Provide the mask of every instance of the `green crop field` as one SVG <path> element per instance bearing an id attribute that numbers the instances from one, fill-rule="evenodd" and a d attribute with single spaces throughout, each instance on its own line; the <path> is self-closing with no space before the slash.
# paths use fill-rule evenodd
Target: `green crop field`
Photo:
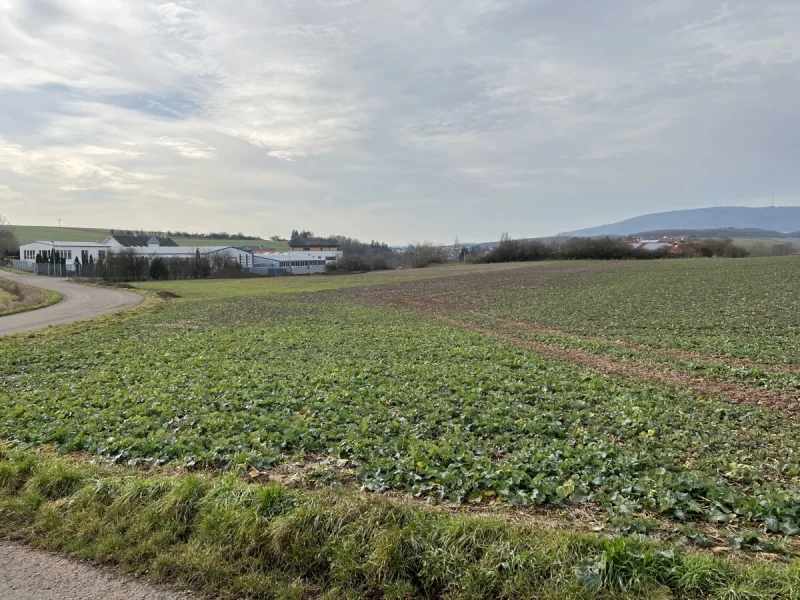
<path id="1" fill-rule="evenodd" d="M 21 244 L 28 243 L 34 241 L 84 241 L 100 243 L 108 237 L 109 231 L 104 229 L 67 227 L 25 226 L 15 225 L 11 227 Z"/>
<path id="2" fill-rule="evenodd" d="M 110 230 L 94 228 L 26 226 L 14 225 L 12 228 L 21 244 L 37 241 L 72 241 L 103 242 L 110 234 Z M 288 250 L 288 244 L 284 242 L 276 242 L 269 240 L 254 240 L 232 239 L 219 240 L 204 238 L 200 238 L 173 236 L 174 241 L 181 246 L 201 245 L 220 246 L 251 246 L 255 245 L 282 251 Z"/>
<path id="3" fill-rule="evenodd" d="M 0 340 L 0 436 L 19 453 L 0 452 L 0 533 L 27 531 L 33 541 L 101 560 L 105 557 L 207 590 L 216 589 L 211 560 L 230 573 L 260 569 L 251 579 L 231 578 L 230 596 L 272 597 L 274 585 L 305 598 L 339 590 L 333 597 L 549 598 L 626 597 L 798 598 L 800 519 L 800 311 L 800 258 L 549 263 L 446 268 L 357 276 L 139 283 L 143 291 L 167 290 L 180 297 L 128 319 Z M 156 529 L 156 515 L 183 515 L 169 535 Z M 458 511 L 480 512 L 484 517 L 452 517 Z M 72 463 L 35 451 L 50 448 Z M 102 459 L 104 467 L 88 466 L 87 459 Z M 186 470 L 212 479 L 190 479 Z"/>
<path id="4" fill-rule="evenodd" d="M 733 238 L 734 243 L 745 248 L 750 251 L 756 250 L 763 247 L 766 251 L 770 251 L 774 245 L 781 244 L 790 244 L 795 247 L 796 250 L 800 250 L 800 238 Z"/>

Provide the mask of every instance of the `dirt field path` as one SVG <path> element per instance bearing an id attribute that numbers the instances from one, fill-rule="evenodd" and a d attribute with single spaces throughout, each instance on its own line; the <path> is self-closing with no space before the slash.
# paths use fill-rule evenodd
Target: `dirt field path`
<path id="1" fill-rule="evenodd" d="M 82 320 L 134 307 L 144 301 L 141 295 L 117 289 L 110 289 L 74 284 L 62 279 L 43 276 L 29 276 L 0 270 L 0 277 L 24 284 L 56 291 L 63 295 L 64 299 L 56 304 L 40 309 L 8 316 L 0 317 L 0 336 L 36 330 L 49 326 Z"/>
<path id="2" fill-rule="evenodd" d="M 192 600 L 194 595 L 173 591 L 133 579 L 116 576 L 102 569 L 13 543 L 0 541 L 0 599 L 5 600 Z"/>

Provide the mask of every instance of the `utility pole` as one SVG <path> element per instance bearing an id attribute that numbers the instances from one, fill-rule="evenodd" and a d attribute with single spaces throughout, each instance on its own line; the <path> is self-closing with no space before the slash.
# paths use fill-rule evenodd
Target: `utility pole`
<path id="1" fill-rule="evenodd" d="M 61 228 L 61 223 L 62 219 L 60 218 L 57 219 L 57 220 L 59 224 L 59 231 Z"/>

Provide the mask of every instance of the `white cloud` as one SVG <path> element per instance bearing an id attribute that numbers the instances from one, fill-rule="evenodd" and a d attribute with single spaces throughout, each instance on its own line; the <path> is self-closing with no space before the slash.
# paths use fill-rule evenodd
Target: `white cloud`
<path id="1" fill-rule="evenodd" d="M 216 156 L 216 149 L 213 147 L 199 140 L 188 138 L 176 138 L 160 137 L 155 144 L 174 150 L 178 155 L 188 158 L 197 159 L 208 159 Z"/>
<path id="2" fill-rule="evenodd" d="M 469 0 L 447 5 L 411 0 L 222 3 L 208 0 L 0 0 L 0 182 L 18 195 L 39 199 L 85 225 L 143 227 L 252 230 L 265 235 L 303 227 L 401 242 L 410 239 L 491 238 L 514 224 L 527 236 L 593 224 L 595 206 L 603 205 L 603 221 L 669 207 L 672 201 L 696 206 L 761 198 L 765 184 L 792 198 L 800 177 L 783 158 L 798 144 L 796 68 L 800 67 L 800 9 L 795 2 L 621 0 L 581 5 L 545 0 Z"/>

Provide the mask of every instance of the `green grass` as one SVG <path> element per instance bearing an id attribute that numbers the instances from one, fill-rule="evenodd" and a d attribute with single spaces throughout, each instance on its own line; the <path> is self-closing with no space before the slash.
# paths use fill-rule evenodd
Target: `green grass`
<path id="1" fill-rule="evenodd" d="M 20 244 L 24 244 L 35 241 L 73 241 L 102 242 L 108 237 L 109 231 L 104 229 L 90 228 L 64 227 L 30 226 L 11 225 L 11 229 L 15 232 Z"/>
<path id="2" fill-rule="evenodd" d="M 350 288 L 367 287 L 390 283 L 399 283 L 462 275 L 465 269 L 458 267 L 446 267 L 424 272 L 420 270 L 406 271 L 401 270 L 352 275 L 325 275 L 270 277 L 243 279 L 195 280 L 138 282 L 133 285 L 138 289 L 149 291 L 168 291 L 185 299 L 198 300 L 240 300 L 248 298 L 257 298 L 265 296 L 317 292 Z M 508 270 L 508 266 L 503 268 L 494 270 Z"/>
<path id="3" fill-rule="evenodd" d="M 453 599 L 728 598 L 771 599 L 800 597 L 800 562 L 746 565 L 672 546 L 656 545 L 638 536 L 603 537 L 540 525 L 511 524 L 499 518 L 456 515 L 440 510 L 337 490 L 307 491 L 285 489 L 278 484 L 258 485 L 243 483 L 232 477 L 212 478 L 194 475 L 159 476 L 79 465 L 45 455 L 0 448 L 0 533 L 47 549 L 65 550 L 73 555 L 222 598 L 412 598 Z"/>
<path id="4" fill-rule="evenodd" d="M 70 241 L 103 242 L 110 234 L 110 229 L 92 228 L 64 227 L 26 226 L 14 225 L 12 228 L 21 244 L 37 241 Z M 180 237 L 174 236 L 173 240 L 181 246 L 203 245 L 214 246 L 224 245 L 237 246 L 262 246 L 280 251 L 288 251 L 288 244 L 284 242 L 276 242 L 269 240 L 243 240 L 239 239 L 215 240 L 204 238 Z"/>

